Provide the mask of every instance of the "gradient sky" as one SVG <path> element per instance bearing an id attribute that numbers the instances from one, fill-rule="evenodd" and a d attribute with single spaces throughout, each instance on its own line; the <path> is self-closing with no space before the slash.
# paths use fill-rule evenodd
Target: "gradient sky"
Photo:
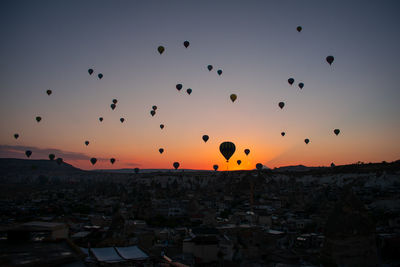
<path id="1" fill-rule="evenodd" d="M 219 164 L 221 170 L 227 169 L 225 161 L 219 152 L 219 143 L 230 140 L 236 144 L 236 151 L 229 164 L 229 169 L 253 169 L 258 161 L 269 167 L 301 164 L 316 166 L 365 162 L 391 161 L 400 159 L 400 90 L 399 85 L 400 1 L 164 1 L 23 1 L 13 0 L 0 2 L 0 112 L 0 157 L 24 157 L 24 149 L 32 149 L 32 159 L 47 158 L 47 153 L 54 152 L 68 162 L 83 169 L 104 168 L 172 168 L 173 161 L 179 161 L 182 168 L 211 169 L 213 164 Z M 331 67 L 325 60 L 327 55 L 333 55 L 335 60 Z M 119 101 L 114 112 L 109 108 L 114 97 Z M 149 113 L 153 104 L 158 106 L 157 113 L 153 118 Z M 228 99 L 232 92 L 239 96 L 234 104 Z M 100 160 L 93 168 L 89 162 L 91 156 Z M 162 56 L 156 51 L 159 44 L 166 47 Z M 174 88 L 177 83 L 184 84 L 180 93 Z M 289 77 L 296 79 L 292 87 L 286 82 Z M 211 137 L 206 144 L 202 140 L 203 133 Z M 282 111 L 277 105 L 280 101 L 287 103 Z M 211 63 L 215 68 L 210 73 L 205 67 Z M 112 157 L 118 159 L 113 166 L 107 160 Z M 332 134 L 335 128 L 342 130 L 339 136 Z M 185 40 L 191 41 L 188 49 L 182 45 Z M 96 73 L 91 76 L 86 71 L 92 67 Z M 190 87 L 194 91 L 190 96 L 184 91 Z M 297 87 L 298 82 L 304 82 L 303 91 Z M 223 75 L 217 76 L 216 69 L 223 69 Z M 301 33 L 296 32 L 297 25 L 304 27 Z M 105 74 L 102 80 L 97 79 L 98 72 Z M 46 95 L 46 89 L 54 90 L 51 96 Z M 161 156 L 157 150 L 161 147 L 166 150 Z M 35 121 L 36 115 L 42 117 L 40 124 Z M 19 133 L 19 140 L 14 140 L 13 133 Z M 244 148 L 252 151 L 246 158 Z M 105 118 L 101 124 L 97 119 L 101 116 Z M 89 147 L 84 145 L 85 139 L 90 141 Z M 304 142 L 305 138 L 311 139 L 307 146 Z M 280 135 L 281 131 L 287 132 L 285 138 Z M 127 120 L 121 125 L 119 117 Z M 159 123 L 166 124 L 160 131 Z M 238 168 L 237 159 L 243 160 Z"/>

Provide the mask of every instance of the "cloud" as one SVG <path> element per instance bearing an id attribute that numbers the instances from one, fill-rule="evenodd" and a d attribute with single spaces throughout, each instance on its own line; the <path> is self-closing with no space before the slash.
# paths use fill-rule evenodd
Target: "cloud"
<path id="1" fill-rule="evenodd" d="M 39 159 L 48 158 L 49 153 L 55 154 L 57 158 L 59 157 L 65 160 L 87 160 L 91 158 L 91 157 L 83 153 L 75 152 L 64 151 L 59 149 L 51 148 L 46 148 L 46 149 L 35 147 L 29 146 L 7 145 L 0 145 L 0 158 L 25 158 L 25 150 L 31 150 L 32 154 L 31 158 Z M 109 159 L 103 158 L 96 158 L 100 161 L 108 160 Z"/>

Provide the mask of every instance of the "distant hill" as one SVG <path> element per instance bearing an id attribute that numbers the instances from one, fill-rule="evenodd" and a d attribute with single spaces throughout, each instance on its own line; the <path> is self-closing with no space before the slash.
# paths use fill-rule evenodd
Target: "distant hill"
<path id="1" fill-rule="evenodd" d="M 324 168 L 322 167 L 309 167 L 302 165 L 297 165 L 293 166 L 286 166 L 273 169 L 274 172 L 304 172 L 317 169 Z"/>
<path id="2" fill-rule="evenodd" d="M 179 170 L 171 169 L 140 169 L 140 173 L 147 173 L 166 172 L 176 173 L 187 172 L 214 172 L 210 170 L 203 170 L 183 169 L 177 169 Z M 128 174 L 134 173 L 134 169 L 126 168 L 124 169 L 103 169 L 93 170 L 93 172 L 98 172 L 117 173 L 130 173 Z"/>

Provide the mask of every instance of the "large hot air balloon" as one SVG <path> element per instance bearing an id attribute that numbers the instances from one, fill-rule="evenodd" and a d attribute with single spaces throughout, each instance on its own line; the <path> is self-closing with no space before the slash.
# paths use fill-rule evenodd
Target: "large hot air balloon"
<path id="1" fill-rule="evenodd" d="M 222 143 L 221 143 L 219 148 L 221 153 L 225 158 L 227 162 L 228 162 L 231 157 L 234 153 L 236 149 L 234 143 L 227 141 Z"/>
<path id="2" fill-rule="evenodd" d="M 298 32 L 301 32 L 302 31 L 302 27 L 300 26 L 299 26 L 296 28 Z"/>
<path id="3" fill-rule="evenodd" d="M 291 86 L 294 82 L 295 81 L 294 78 L 290 78 L 289 77 L 288 82 Z"/>
<path id="4" fill-rule="evenodd" d="M 237 95 L 235 94 L 231 94 L 230 97 L 231 101 L 234 102 L 235 102 L 236 98 L 237 100 Z"/>
<path id="5" fill-rule="evenodd" d="M 282 110 L 285 105 L 285 103 L 283 102 L 279 102 L 278 106 L 279 106 Z"/>
<path id="6" fill-rule="evenodd" d="M 160 124 L 160 128 L 163 129 L 164 128 L 164 124 Z"/>
<path id="7" fill-rule="evenodd" d="M 103 121 L 103 117 L 99 117 L 99 121 L 102 122 Z"/>
<path id="8" fill-rule="evenodd" d="M 32 151 L 28 150 L 27 151 L 26 149 L 25 154 L 28 158 L 32 155 Z"/>
<path id="9" fill-rule="evenodd" d="M 164 149 L 162 148 L 161 149 L 160 147 L 159 152 L 161 155 L 164 151 Z"/>
<path id="10" fill-rule="evenodd" d="M 332 56 L 328 56 L 327 55 L 326 60 L 329 64 L 330 65 L 333 63 L 334 59 L 334 57 Z"/>
<path id="11" fill-rule="evenodd" d="M 48 90 L 45 92 L 49 95 L 53 94 L 52 93 L 52 90 Z"/>
<path id="12" fill-rule="evenodd" d="M 160 55 L 161 54 L 165 51 L 165 49 L 163 46 L 159 46 L 157 49 Z"/>
<path id="13" fill-rule="evenodd" d="M 182 88 L 183 87 L 182 84 L 178 84 L 177 83 L 176 88 L 179 92 Z"/>
<path id="14" fill-rule="evenodd" d="M 212 65 L 208 65 L 207 68 L 210 72 L 213 68 L 213 66 Z"/>
<path id="15" fill-rule="evenodd" d="M 174 168 L 177 169 L 178 169 L 180 165 L 179 162 L 174 162 L 173 165 Z"/>
<path id="16" fill-rule="evenodd" d="M 101 73 L 99 73 L 98 76 L 99 79 L 102 79 L 103 78 L 103 74 Z"/>
<path id="17" fill-rule="evenodd" d="M 334 129 L 335 136 L 336 134 L 337 136 L 340 132 L 340 129 Z"/>
<path id="18" fill-rule="evenodd" d="M 281 132 L 281 136 L 285 136 L 285 132 Z"/>
<path id="19" fill-rule="evenodd" d="M 222 75 L 222 71 L 223 72 L 220 68 L 217 72 L 219 76 Z"/>
<path id="20" fill-rule="evenodd" d="M 49 154 L 48 156 L 51 161 L 53 161 L 55 159 L 55 155 L 53 154 Z"/>
<path id="21" fill-rule="evenodd" d="M 153 116 L 157 113 L 153 110 L 150 111 L 151 116 Z"/>
<path id="22" fill-rule="evenodd" d="M 19 138 L 19 134 L 15 133 L 17 134 L 14 134 L 14 138 L 17 139 Z"/>
<path id="23" fill-rule="evenodd" d="M 189 41 L 184 41 L 184 43 L 183 43 L 186 49 L 187 47 L 188 49 L 189 44 L 190 45 Z"/>
<path id="24" fill-rule="evenodd" d="M 155 106 L 152 106 L 152 108 L 155 112 L 157 110 L 157 106 L 153 105 Z"/>
<path id="25" fill-rule="evenodd" d="M 190 95 L 192 92 L 192 90 L 193 89 L 189 88 L 185 91 Z"/>
<path id="26" fill-rule="evenodd" d="M 93 69 L 89 68 L 91 69 L 88 69 L 88 72 L 91 76 L 93 73 Z"/>
<path id="27" fill-rule="evenodd" d="M 91 158 L 90 161 L 92 165 L 95 165 L 97 161 L 97 159 L 95 158 Z"/>
<path id="28" fill-rule="evenodd" d="M 256 164 L 256 169 L 260 171 L 261 169 L 262 171 L 263 165 L 264 164 L 259 163 Z"/>
<path id="29" fill-rule="evenodd" d="M 300 89 L 303 89 L 304 85 L 304 83 L 299 83 L 298 86 Z"/>
<path id="30" fill-rule="evenodd" d="M 113 111 L 116 107 L 116 106 L 114 103 L 110 105 L 110 106 Z"/>
<path id="31" fill-rule="evenodd" d="M 111 164 L 114 164 L 115 162 L 115 158 L 111 158 L 110 160 Z"/>
<path id="32" fill-rule="evenodd" d="M 209 136 L 207 135 L 203 135 L 202 138 L 204 142 L 207 142 L 209 138 Z"/>
<path id="33" fill-rule="evenodd" d="M 39 116 L 37 116 L 36 119 L 36 120 L 38 123 L 43 119 Z"/>
<path id="34" fill-rule="evenodd" d="M 249 149 L 245 149 L 244 152 L 246 155 L 247 156 L 250 152 L 250 150 Z"/>
<path id="35" fill-rule="evenodd" d="M 57 158 L 56 161 L 58 165 L 61 165 L 63 163 L 63 159 L 61 158 Z"/>
<path id="36" fill-rule="evenodd" d="M 304 141 L 307 145 L 310 141 L 309 139 L 305 139 Z"/>
<path id="37" fill-rule="evenodd" d="M 112 102 L 115 104 L 117 104 L 118 100 L 117 99 L 113 99 Z"/>
<path id="38" fill-rule="evenodd" d="M 241 160 L 237 160 L 237 164 L 240 165 L 241 164 Z"/>
<path id="39" fill-rule="evenodd" d="M 217 165 L 213 165 L 213 169 L 216 171 L 217 171 L 219 166 Z"/>
<path id="40" fill-rule="evenodd" d="M 136 174 L 139 173 L 140 168 L 139 170 L 139 168 L 134 168 L 134 171 Z"/>

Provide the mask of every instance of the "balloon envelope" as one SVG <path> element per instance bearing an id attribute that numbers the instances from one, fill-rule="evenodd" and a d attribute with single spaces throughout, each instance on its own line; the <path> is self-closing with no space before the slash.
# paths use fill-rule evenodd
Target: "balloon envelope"
<path id="1" fill-rule="evenodd" d="M 19 138 L 19 134 L 15 133 L 17 134 L 14 134 L 14 138 L 17 139 Z"/>
<path id="2" fill-rule="evenodd" d="M 180 165 L 179 162 L 174 162 L 173 165 L 174 168 L 177 169 L 178 169 Z"/>
<path id="3" fill-rule="evenodd" d="M 222 70 L 218 69 L 220 70 L 217 71 L 218 75 L 222 75 Z"/>
<path id="4" fill-rule="evenodd" d="M 154 110 L 151 110 L 150 113 L 153 117 L 156 113 Z"/>
<path id="5" fill-rule="evenodd" d="M 307 145 L 309 143 L 309 139 L 305 139 L 304 141 Z"/>
<path id="6" fill-rule="evenodd" d="M 160 124 L 160 128 L 163 129 L 164 127 L 164 125 L 162 124 Z"/>
<path id="7" fill-rule="evenodd" d="M 88 146 L 89 145 L 89 141 L 85 141 L 85 145 Z"/>
<path id="8" fill-rule="evenodd" d="M 36 119 L 37 122 L 39 122 L 43 119 L 39 116 L 37 116 Z"/>
<path id="9" fill-rule="evenodd" d="M 157 106 L 153 105 L 155 106 L 152 106 L 152 108 L 154 111 L 157 110 Z"/>
<path id="10" fill-rule="evenodd" d="M 202 138 L 204 142 L 207 142 L 209 138 L 209 136 L 207 135 L 203 135 Z"/>
<path id="11" fill-rule="evenodd" d="M 336 134 L 337 136 L 340 132 L 340 130 L 338 129 L 334 129 L 335 136 Z"/>
<path id="12" fill-rule="evenodd" d="M 124 118 L 120 118 L 120 122 L 122 123 L 126 120 Z"/>
<path id="13" fill-rule="evenodd" d="M 182 88 L 183 87 L 182 84 L 178 84 L 177 83 L 176 88 L 179 92 Z"/>
<path id="14" fill-rule="evenodd" d="M 55 159 L 55 155 L 53 154 L 49 154 L 49 156 L 48 156 L 51 161 Z"/>
<path id="15" fill-rule="evenodd" d="M 245 149 L 244 152 L 246 155 L 247 156 L 250 152 L 250 150 L 249 149 Z"/>
<path id="16" fill-rule="evenodd" d="M 118 100 L 117 99 L 113 99 L 112 102 L 115 104 L 117 104 Z"/>
<path id="17" fill-rule="evenodd" d="M 190 88 L 189 88 L 186 90 L 189 95 L 192 93 L 192 89 Z"/>
<path id="18" fill-rule="evenodd" d="M 231 94 L 230 97 L 231 101 L 233 102 L 237 99 L 237 95 L 235 94 Z"/>
<path id="19" fill-rule="evenodd" d="M 221 143 L 219 148 L 222 155 L 224 156 L 227 161 L 228 162 L 231 157 L 234 153 L 236 149 L 234 143 L 227 141 L 222 143 Z"/>
<path id="20" fill-rule="evenodd" d="M 303 89 L 304 85 L 304 83 L 299 83 L 298 85 L 300 89 Z"/>
<path id="21" fill-rule="evenodd" d="M 208 65 L 207 68 L 210 72 L 213 68 L 213 66 L 212 65 Z"/>
<path id="22" fill-rule="evenodd" d="M 93 165 L 95 165 L 97 161 L 97 159 L 95 158 L 91 158 L 90 161 L 92 164 Z"/>
<path id="23" fill-rule="evenodd" d="M 165 49 L 163 46 L 159 46 L 157 49 L 160 55 L 161 54 L 165 51 Z"/>
<path id="24" fill-rule="evenodd" d="M 241 164 L 241 160 L 237 160 L 237 164 L 240 165 Z"/>
<path id="25" fill-rule="evenodd" d="M 48 90 L 45 92 L 49 95 L 53 94 L 52 93 L 52 90 Z"/>
<path id="26" fill-rule="evenodd" d="M 159 152 L 161 155 L 164 151 L 164 149 L 162 148 L 161 149 L 160 147 Z"/>
<path id="27" fill-rule="evenodd" d="M 330 65 L 333 63 L 334 59 L 334 57 L 332 56 L 328 56 L 327 55 L 326 60 L 329 64 Z"/>
<path id="28" fill-rule="evenodd" d="M 103 74 L 99 73 L 98 76 L 99 79 L 102 79 L 103 78 Z"/>
<path id="29" fill-rule="evenodd" d="M 113 111 L 116 107 L 116 106 L 114 103 L 110 105 L 110 106 Z"/>
<path id="30" fill-rule="evenodd" d="M 281 136 L 285 136 L 285 132 L 281 132 Z"/>
<path id="31" fill-rule="evenodd" d="M 263 167 L 263 164 L 259 163 L 256 164 L 256 169 L 260 171 Z"/>
<path id="32" fill-rule="evenodd" d="M 285 103 L 283 102 L 279 102 L 278 106 L 279 106 L 282 110 L 285 105 Z"/>
<path id="33" fill-rule="evenodd" d="M 93 73 L 93 69 L 88 69 L 88 72 L 91 76 Z"/>
<path id="34" fill-rule="evenodd" d="M 302 27 L 300 26 L 299 26 L 296 28 L 298 32 L 301 32 L 302 31 Z"/>
<path id="35" fill-rule="evenodd" d="M 111 158 L 110 160 L 111 164 L 114 164 L 115 162 L 115 158 Z"/>
<path id="36" fill-rule="evenodd" d="M 184 41 L 184 43 L 183 43 L 186 49 L 190 44 L 189 41 Z"/>
<path id="37" fill-rule="evenodd" d="M 102 122 L 103 121 L 103 117 L 99 117 L 99 121 Z"/>
<path id="38" fill-rule="evenodd" d="M 213 165 L 213 169 L 216 171 L 217 171 L 219 166 L 217 165 Z"/>
<path id="39" fill-rule="evenodd" d="M 28 158 L 32 155 L 32 151 L 28 150 L 27 151 L 26 149 L 25 154 Z"/>
<path id="40" fill-rule="evenodd" d="M 289 78 L 288 81 L 288 82 L 291 86 L 294 82 L 294 79 L 293 78 Z"/>

